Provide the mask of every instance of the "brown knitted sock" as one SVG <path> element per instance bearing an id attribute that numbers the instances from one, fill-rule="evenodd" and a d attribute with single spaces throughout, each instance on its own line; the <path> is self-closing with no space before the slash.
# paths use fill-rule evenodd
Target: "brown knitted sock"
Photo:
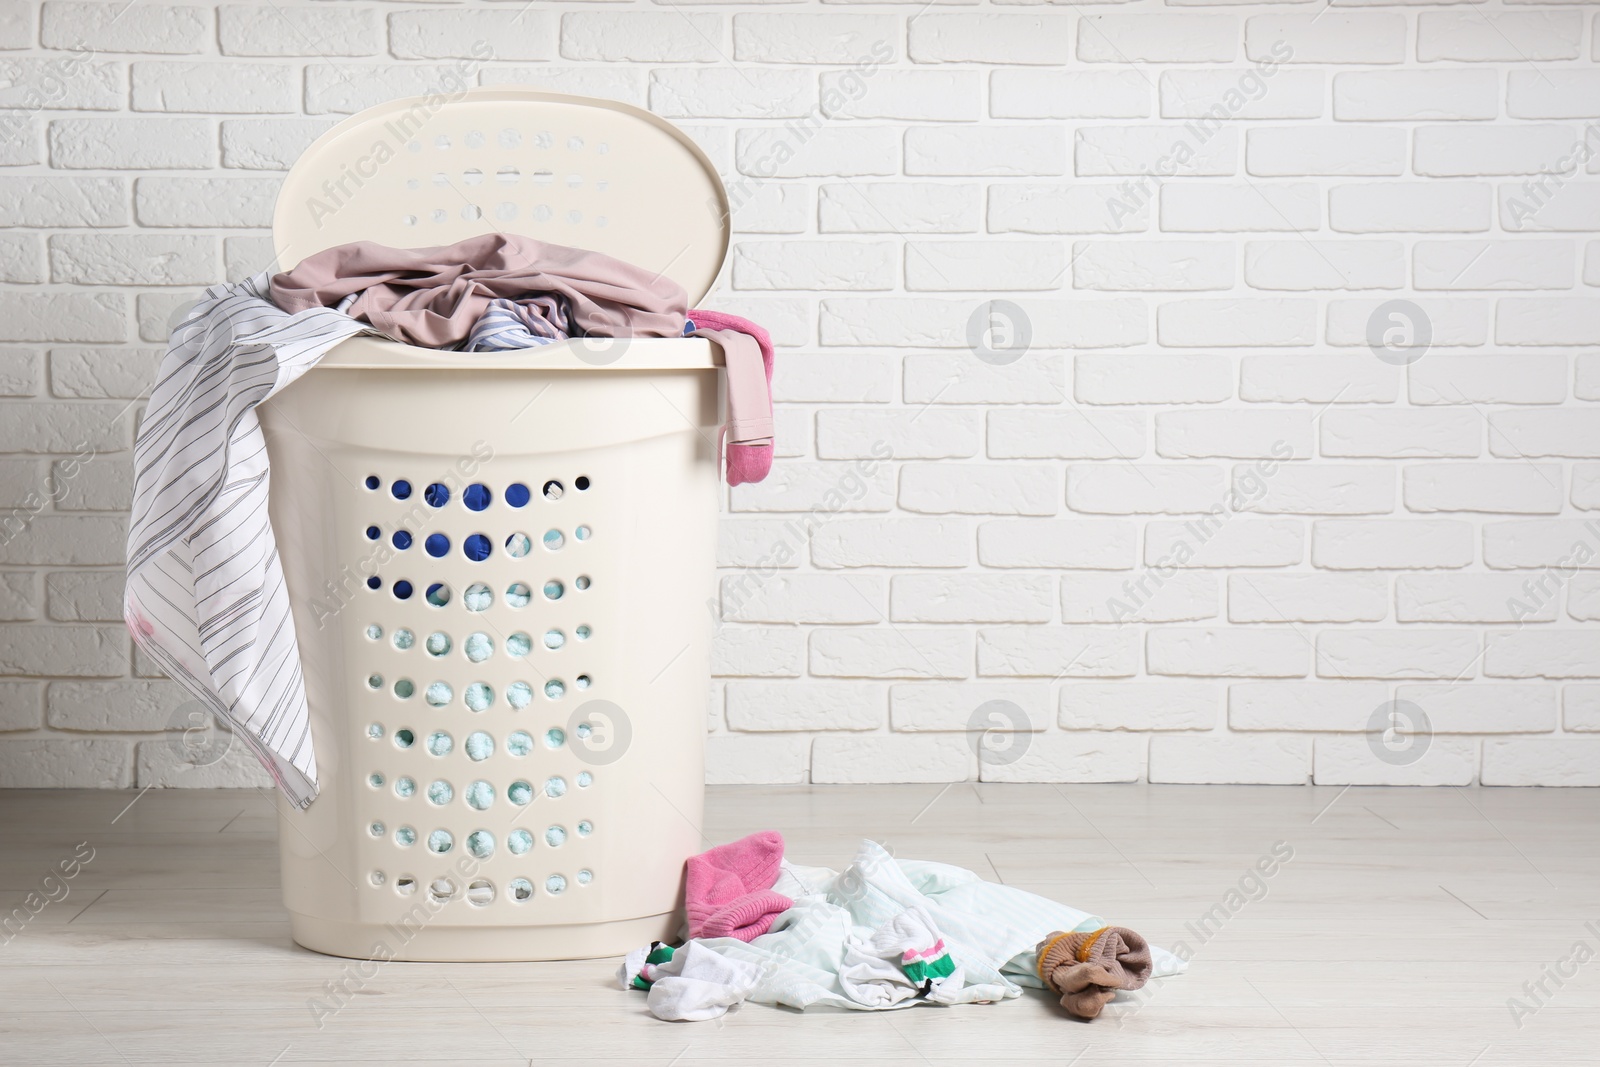
<path id="1" fill-rule="evenodd" d="M 1097 931 L 1073 933 L 1054 932 L 1038 944 L 1037 972 L 1053 991 L 1061 994 L 1061 1004 L 1070 1013 L 1085 1018 L 1095 1018 L 1118 989 L 1134 990 L 1143 986 L 1151 974 L 1152 964 L 1148 943 L 1136 932 L 1120 927 L 1104 927 Z"/>

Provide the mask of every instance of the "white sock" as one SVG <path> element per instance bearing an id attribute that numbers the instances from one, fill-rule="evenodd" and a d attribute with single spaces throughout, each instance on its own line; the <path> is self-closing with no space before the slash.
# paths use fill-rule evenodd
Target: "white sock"
<path id="1" fill-rule="evenodd" d="M 652 1014 L 661 1019 L 673 1021 L 702 1021 L 716 1018 L 725 1013 L 729 1007 L 743 1003 L 761 979 L 761 969 L 754 964 L 728 958 L 696 941 L 690 941 L 656 969 L 657 977 L 648 994 L 647 1005 Z"/>

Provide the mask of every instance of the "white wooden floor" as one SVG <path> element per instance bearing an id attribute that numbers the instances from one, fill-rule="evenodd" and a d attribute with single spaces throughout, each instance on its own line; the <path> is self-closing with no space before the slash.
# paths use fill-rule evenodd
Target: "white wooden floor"
<path id="1" fill-rule="evenodd" d="M 942 859 L 1099 913 L 1170 947 L 1183 940 L 1194 950 L 1192 969 L 1089 1024 L 1068 1019 L 1042 994 L 1000 1004 L 881 1013 L 803 1013 L 749 1004 L 717 1023 L 663 1024 L 645 1013 L 642 995 L 614 988 L 614 961 L 483 965 L 389 964 L 319 1029 L 308 1004 L 347 964 L 294 947 L 278 899 L 274 822 L 269 797 L 251 792 L 150 791 L 132 792 L 0 792 L 0 915 L 7 913 L 82 841 L 95 853 L 67 891 L 0 947 L 0 1064 L 359 1063 L 462 1065 L 827 1063 L 832 1067 L 967 1063 L 1424 1065 L 1593 1064 L 1600 1062 L 1600 957 L 1551 982 L 1579 942 L 1600 951 L 1600 791 L 1128 786 L 957 786 L 718 788 L 712 790 L 706 837 L 721 842 L 764 827 L 781 829 L 797 862 L 844 864 L 861 835 L 887 842 L 899 856 Z M 1251 900 L 1228 893 L 1280 841 L 1294 854 Z M 1218 902 L 1239 905 L 1202 943 L 1190 927 Z M 1531 1011 L 1514 1021 L 1507 1000 L 1520 996 Z"/>

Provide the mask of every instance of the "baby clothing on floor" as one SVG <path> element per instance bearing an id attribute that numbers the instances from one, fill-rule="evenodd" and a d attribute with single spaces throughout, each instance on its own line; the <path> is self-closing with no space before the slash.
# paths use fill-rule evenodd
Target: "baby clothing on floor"
<path id="1" fill-rule="evenodd" d="M 934 1003 L 955 1003 L 964 982 L 964 972 L 954 964 L 943 941 L 924 910 L 915 906 L 892 918 L 865 940 L 852 935 L 846 943 L 839 976 L 840 984 L 846 995 L 869 1008 L 889 1007 L 911 998 L 922 998 Z"/>
<path id="2" fill-rule="evenodd" d="M 670 960 L 675 952 L 673 947 L 657 940 L 646 948 L 634 950 L 626 954 L 617 974 L 619 982 L 624 989 L 647 990 L 655 979 L 657 966 Z"/>
<path id="3" fill-rule="evenodd" d="M 802 1009 L 822 1005 L 858 1010 L 897 1009 L 924 1003 L 948 1004 L 993 1001 L 1020 996 L 1022 987 L 1049 988 L 1047 980 L 1036 972 L 1038 944 L 1052 931 L 1092 932 L 1108 926 L 1104 919 L 1009 886 L 984 881 L 971 871 L 940 863 L 896 859 L 875 842 L 863 841 L 852 864 L 842 871 L 783 863 L 772 891 L 792 899 L 794 904 L 773 919 L 769 931 L 752 939 L 721 937 L 693 942 L 700 947 L 755 966 L 761 974 L 748 999 Z M 1187 965 L 1167 951 L 1151 947 L 1152 974 L 1179 974 Z M 914 978 L 906 964 L 926 964 L 930 973 Z M 871 951 L 877 946 L 900 953 L 898 962 Z M 922 982 L 930 980 L 928 997 L 915 995 Z M 905 986 L 886 966 L 892 964 L 904 977 Z"/>
<path id="4" fill-rule="evenodd" d="M 691 941 L 672 953 L 671 957 L 652 968 L 652 979 L 648 989 L 647 1008 L 658 1018 L 670 1021 L 702 1021 L 716 1018 L 745 1000 L 760 980 L 762 970 L 757 965 L 729 958 L 697 941 Z"/>
<path id="5" fill-rule="evenodd" d="M 747 941 L 768 932 L 776 916 L 792 906 L 793 900 L 771 890 L 779 875 L 783 854 L 783 838 L 776 830 L 757 833 L 690 858 L 685 864 L 685 903 L 689 938 L 724 937 Z"/>
<path id="6" fill-rule="evenodd" d="M 1143 987 L 1153 970 L 1151 950 L 1145 939 L 1133 931 L 1122 927 L 1103 927 L 1095 931 L 1055 932 L 1039 943 L 1036 972 L 1061 999 L 1062 1006 L 1072 1014 L 1085 1018 L 1095 1018 L 1120 989 L 1133 990 Z"/>

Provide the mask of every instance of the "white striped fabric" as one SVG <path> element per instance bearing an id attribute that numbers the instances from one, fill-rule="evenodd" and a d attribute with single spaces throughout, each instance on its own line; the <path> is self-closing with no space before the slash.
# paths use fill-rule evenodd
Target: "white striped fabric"
<path id="1" fill-rule="evenodd" d="M 135 446 L 135 487 L 128 547 L 124 617 L 137 643 L 168 674 L 233 727 L 297 804 L 306 807 L 317 794 L 317 769 L 290 608 L 267 511 L 269 479 L 265 443 L 254 408 L 300 376 L 337 343 L 369 328 L 335 309 L 313 309 L 291 316 L 269 302 L 267 273 L 242 283 L 210 287 L 173 331 Z"/>

